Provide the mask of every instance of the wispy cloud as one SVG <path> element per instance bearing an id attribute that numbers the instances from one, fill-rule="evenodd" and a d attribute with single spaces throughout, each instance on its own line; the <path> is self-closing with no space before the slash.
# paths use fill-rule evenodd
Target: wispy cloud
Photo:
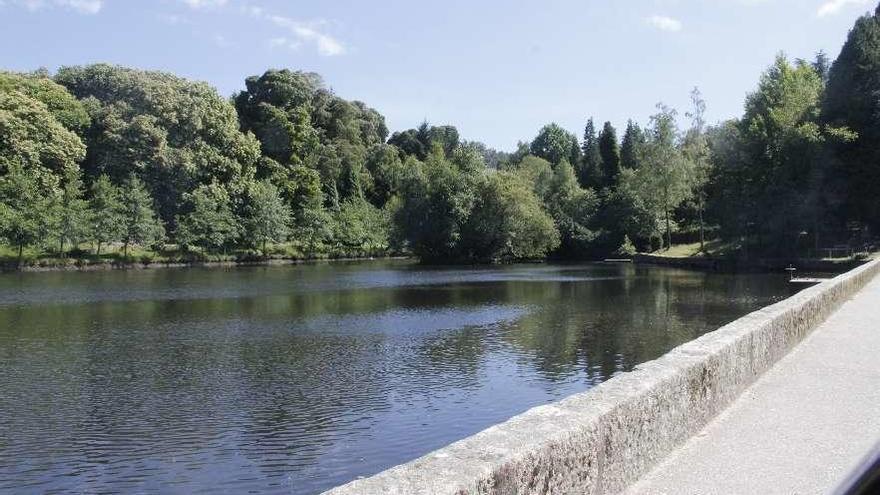
<path id="1" fill-rule="evenodd" d="M 820 5 L 817 11 L 817 17 L 824 17 L 836 14 L 842 10 L 845 7 L 849 5 L 864 5 L 868 3 L 868 0 L 829 0 Z"/>
<path id="2" fill-rule="evenodd" d="M 673 32 L 681 31 L 683 27 L 682 22 L 677 19 L 668 16 L 660 15 L 655 15 L 646 19 L 646 22 L 650 25 L 662 31 Z"/>
<path id="3" fill-rule="evenodd" d="M 103 8 L 104 0 L 19 0 L 14 2 L 22 6 L 31 11 L 35 11 L 50 7 L 58 7 L 67 8 L 83 14 L 97 14 Z"/>
<path id="4" fill-rule="evenodd" d="M 335 56 L 344 54 L 346 50 L 345 46 L 338 40 L 320 30 L 325 23 L 321 21 L 309 23 L 303 23 L 287 17 L 275 15 L 268 16 L 269 21 L 277 26 L 285 29 L 291 33 L 297 40 L 303 43 L 313 44 L 321 55 L 328 56 Z"/>
<path id="5" fill-rule="evenodd" d="M 321 56 L 338 56 L 346 53 L 347 49 L 344 43 L 324 31 L 327 22 L 322 20 L 305 22 L 284 16 L 271 14 L 261 7 L 252 5 L 242 5 L 242 12 L 254 18 L 268 22 L 286 31 L 286 35 L 272 38 L 267 41 L 270 47 L 282 47 L 294 50 L 300 49 L 304 45 L 310 45 L 315 47 Z"/>
<path id="6" fill-rule="evenodd" d="M 199 9 L 221 7 L 227 4 L 228 0 L 179 0 L 188 6 L 193 9 Z"/>

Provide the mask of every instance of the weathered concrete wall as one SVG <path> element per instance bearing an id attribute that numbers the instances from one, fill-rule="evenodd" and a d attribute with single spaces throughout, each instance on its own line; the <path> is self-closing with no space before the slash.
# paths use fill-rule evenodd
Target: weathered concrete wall
<path id="1" fill-rule="evenodd" d="M 677 348 L 657 360 L 640 365 L 633 371 L 616 377 L 584 393 L 578 394 L 553 404 L 534 408 L 512 419 L 411 462 L 327 492 L 333 495 L 397 494 L 401 495 L 518 494 L 610 494 L 620 492 L 669 452 L 693 435 L 843 302 L 880 272 L 880 259 L 805 290 L 784 301 L 762 309 Z"/>

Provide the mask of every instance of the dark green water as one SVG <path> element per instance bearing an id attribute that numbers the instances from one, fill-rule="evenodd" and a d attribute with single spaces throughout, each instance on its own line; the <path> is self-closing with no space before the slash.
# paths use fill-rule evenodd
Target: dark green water
<path id="1" fill-rule="evenodd" d="M 314 493 L 414 458 L 536 406 L 581 391 L 751 311 L 789 295 L 784 276 L 753 274 L 727 275 L 628 265 L 530 265 L 467 269 L 429 269 L 401 262 L 255 268 L 158 270 L 86 273 L 0 275 L 0 493 Z"/>

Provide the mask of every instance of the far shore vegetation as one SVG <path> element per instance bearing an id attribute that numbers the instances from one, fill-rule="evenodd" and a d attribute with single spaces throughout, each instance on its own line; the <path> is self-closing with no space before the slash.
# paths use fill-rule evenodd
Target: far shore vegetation
<path id="1" fill-rule="evenodd" d="M 454 126 L 428 124 L 390 134 L 382 114 L 362 102 L 345 100 L 328 89 L 317 74 L 277 68 L 246 79 L 244 91 L 225 99 L 212 86 L 166 73 L 101 64 L 27 73 L 0 72 L 0 258 L 7 264 L 145 263 L 367 257 L 406 253 L 427 262 L 475 263 L 543 259 L 599 259 L 652 251 L 672 256 L 815 257 L 871 249 L 880 229 L 880 28 L 880 9 L 858 19 L 836 60 L 821 52 L 808 61 L 780 55 L 771 62 L 746 100 L 742 117 L 714 124 L 706 122 L 707 103 L 695 87 L 689 108 L 679 111 L 659 103 L 647 124 L 629 121 L 624 129 L 589 118 L 580 137 L 552 122 L 510 153 L 462 138 Z"/>

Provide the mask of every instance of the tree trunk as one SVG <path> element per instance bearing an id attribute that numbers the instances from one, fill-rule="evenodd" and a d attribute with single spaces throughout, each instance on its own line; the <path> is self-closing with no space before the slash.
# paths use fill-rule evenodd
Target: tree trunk
<path id="1" fill-rule="evenodd" d="M 124 258 L 127 258 L 128 256 L 128 249 L 129 243 L 127 240 L 124 244 Z"/>
<path id="2" fill-rule="evenodd" d="M 18 248 L 18 266 L 21 267 L 23 258 L 23 243 L 19 243 Z"/>
<path id="3" fill-rule="evenodd" d="M 705 248 L 704 243 L 705 245 L 704 230 L 703 209 L 702 204 L 699 208 L 699 218 L 700 240 L 700 252 L 705 252 Z"/>
<path id="4" fill-rule="evenodd" d="M 59 254 L 62 259 L 65 257 L 64 246 L 64 238 L 62 235 L 60 239 Z"/>
<path id="5" fill-rule="evenodd" d="M 262 249 L 264 257 L 267 257 L 267 252 L 266 247 L 267 241 L 264 239 L 262 243 Z"/>
<path id="6" fill-rule="evenodd" d="M 99 240 L 97 243 L 96 256 L 100 257 L 102 244 Z"/>
<path id="7" fill-rule="evenodd" d="M 665 212 L 666 227 L 667 239 L 667 250 L 672 248 L 670 219 L 669 210 L 670 209 L 666 209 Z"/>

